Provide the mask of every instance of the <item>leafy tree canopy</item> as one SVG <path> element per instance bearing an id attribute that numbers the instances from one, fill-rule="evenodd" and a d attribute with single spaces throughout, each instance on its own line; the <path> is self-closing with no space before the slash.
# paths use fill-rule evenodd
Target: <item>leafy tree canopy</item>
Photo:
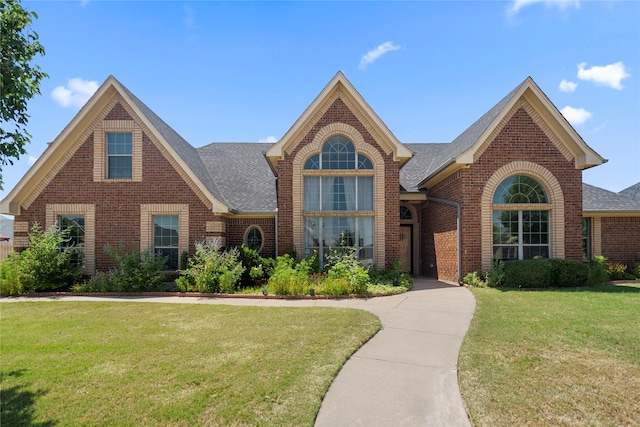
<path id="1" fill-rule="evenodd" d="M 20 155 L 26 154 L 25 145 L 30 142 L 31 136 L 25 128 L 30 117 L 27 113 L 27 101 L 40 93 L 39 85 L 42 79 L 49 76 L 38 66 L 30 64 L 34 57 L 45 53 L 44 47 L 40 44 L 38 34 L 31 29 L 31 24 L 37 17 L 36 13 L 24 9 L 21 5 L 19 0 L 0 0 L 0 190 L 2 186 L 2 168 L 9 164 L 13 164 L 13 158 L 18 159 Z"/>

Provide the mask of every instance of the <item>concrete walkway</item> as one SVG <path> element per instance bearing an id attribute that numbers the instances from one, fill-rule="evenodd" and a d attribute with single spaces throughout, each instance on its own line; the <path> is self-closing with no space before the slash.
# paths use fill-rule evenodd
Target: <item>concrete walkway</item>
<path id="1" fill-rule="evenodd" d="M 415 278 L 413 289 L 405 294 L 368 299 L 320 300 L 236 299 L 228 298 L 160 297 L 89 297 L 71 296 L 48 298 L 58 300 L 142 301 L 150 302 L 274 306 L 316 306 L 358 308 L 372 312 L 380 318 L 383 328 L 348 360 L 333 382 L 321 405 L 316 421 L 317 427 L 362 426 L 470 426 L 457 383 L 457 362 L 460 346 L 475 311 L 475 298 L 466 288 L 423 278 Z M 11 298 L 3 302 L 33 300 L 30 298 Z"/>

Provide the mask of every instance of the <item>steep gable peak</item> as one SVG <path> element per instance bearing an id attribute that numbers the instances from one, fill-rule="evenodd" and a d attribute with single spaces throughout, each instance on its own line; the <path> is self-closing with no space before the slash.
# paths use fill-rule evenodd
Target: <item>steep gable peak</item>
<path id="1" fill-rule="evenodd" d="M 341 71 L 338 71 L 335 75 L 280 140 L 268 149 L 265 155 L 276 174 L 278 160 L 283 159 L 285 155 L 293 150 L 299 141 L 311 128 L 338 98 L 342 100 L 380 144 L 387 153 L 393 155 L 394 160 L 399 161 L 401 165 L 407 162 L 414 154 L 396 138 Z"/>

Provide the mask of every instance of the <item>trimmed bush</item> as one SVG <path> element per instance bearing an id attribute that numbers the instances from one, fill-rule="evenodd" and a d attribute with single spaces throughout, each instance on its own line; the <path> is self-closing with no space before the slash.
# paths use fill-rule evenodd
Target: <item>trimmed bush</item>
<path id="1" fill-rule="evenodd" d="M 516 260 L 503 263 L 504 273 L 504 286 L 510 287 L 527 288 L 562 287 L 573 287 L 586 285 L 589 279 L 589 267 L 581 262 L 572 260 L 552 259 L 532 259 L 530 260 Z"/>

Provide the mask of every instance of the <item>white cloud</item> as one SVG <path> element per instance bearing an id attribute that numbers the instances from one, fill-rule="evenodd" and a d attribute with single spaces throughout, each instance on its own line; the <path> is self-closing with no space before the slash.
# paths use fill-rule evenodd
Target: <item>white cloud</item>
<path id="1" fill-rule="evenodd" d="M 577 108 L 566 106 L 560 110 L 561 112 L 566 119 L 573 125 L 579 125 L 584 123 L 592 117 L 592 113 L 582 108 Z"/>
<path id="2" fill-rule="evenodd" d="M 98 82 L 95 81 L 85 80 L 81 78 L 73 78 L 67 81 L 66 86 L 58 86 L 52 91 L 51 96 L 59 105 L 65 108 L 68 107 L 82 107 L 98 88 L 99 87 Z"/>
<path id="3" fill-rule="evenodd" d="M 557 7 L 562 10 L 572 7 L 579 8 L 580 6 L 580 0 L 514 0 L 508 8 L 506 12 L 510 15 L 515 15 L 523 8 L 530 5 L 538 3 L 542 3 L 548 6 L 552 6 Z"/>
<path id="4" fill-rule="evenodd" d="M 275 143 L 279 140 L 274 136 L 269 136 L 263 139 L 260 139 L 259 142 Z"/>
<path id="5" fill-rule="evenodd" d="M 559 88 L 562 92 L 574 92 L 576 89 L 578 85 L 578 83 L 577 83 L 563 79 L 560 83 Z"/>
<path id="6" fill-rule="evenodd" d="M 624 87 L 620 84 L 622 80 L 631 76 L 626 71 L 623 62 L 618 62 L 603 66 L 593 66 L 588 69 L 584 68 L 588 65 L 585 63 L 578 64 L 578 73 L 577 75 L 578 79 L 595 82 L 597 84 L 608 86 L 615 89 L 621 90 Z"/>
<path id="7" fill-rule="evenodd" d="M 368 65 L 374 62 L 383 55 L 391 51 L 399 50 L 402 46 L 397 45 L 390 41 L 388 41 L 379 45 L 375 48 L 369 51 L 364 55 L 362 57 L 359 66 L 359 70 L 365 70 Z"/>

